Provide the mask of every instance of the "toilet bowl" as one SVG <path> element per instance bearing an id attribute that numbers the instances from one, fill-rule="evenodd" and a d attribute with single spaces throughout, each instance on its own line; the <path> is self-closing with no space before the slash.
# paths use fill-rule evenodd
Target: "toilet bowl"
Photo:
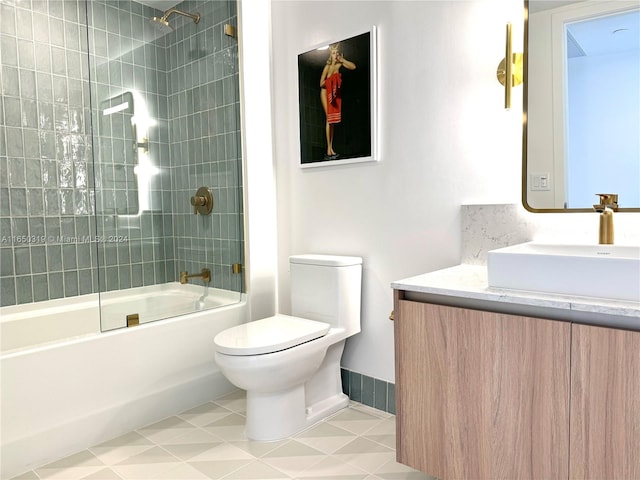
<path id="1" fill-rule="evenodd" d="M 291 257 L 293 315 L 278 315 L 236 326 L 219 333 L 215 338 L 215 360 L 221 371 L 231 383 L 247 391 L 246 436 L 253 440 L 268 441 L 286 438 L 347 406 L 350 399 L 341 391 L 340 362 L 346 338 L 360 331 L 361 258 L 308 255 Z"/>
<path id="2" fill-rule="evenodd" d="M 324 380 L 318 377 L 315 388 L 331 394 L 324 405 L 307 406 L 305 385 L 321 368 L 325 362 L 324 370 L 332 371 L 339 380 L 339 356 L 333 355 L 333 359 L 327 359 L 327 354 L 331 346 L 340 343 L 340 356 L 344 342 L 337 328 L 332 332 L 329 324 L 281 315 L 241 325 L 225 331 L 216 340 L 215 360 L 222 372 L 230 382 L 247 391 L 247 413 L 246 434 L 249 439 L 267 441 L 285 438 L 311 425 L 320 419 L 345 407 L 348 403 L 348 397 L 342 393 L 341 385 L 327 384 L 326 378 L 332 379 L 333 375 L 326 375 Z M 274 343 L 268 344 L 254 332 L 266 329 L 282 333 L 287 340 L 295 345 L 279 350 L 282 342 L 273 334 L 268 337 Z M 293 329 L 299 336 L 293 337 L 288 329 Z M 260 345 L 258 349 L 249 339 L 256 340 Z M 244 354 L 251 350 L 256 350 L 261 353 Z M 233 347 L 234 342 L 243 346 Z"/>

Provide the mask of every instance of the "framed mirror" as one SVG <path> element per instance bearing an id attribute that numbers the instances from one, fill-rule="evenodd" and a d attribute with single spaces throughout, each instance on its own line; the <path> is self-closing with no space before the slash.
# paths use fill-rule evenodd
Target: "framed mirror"
<path id="1" fill-rule="evenodd" d="M 523 163 L 522 187 L 524 207 L 533 212 L 591 211 L 598 200 L 596 193 L 619 194 L 619 211 L 640 211 L 640 83 L 640 6 L 637 1 L 610 0 L 606 1 L 576 0 L 571 1 L 549 0 L 525 0 L 525 23 Z"/>

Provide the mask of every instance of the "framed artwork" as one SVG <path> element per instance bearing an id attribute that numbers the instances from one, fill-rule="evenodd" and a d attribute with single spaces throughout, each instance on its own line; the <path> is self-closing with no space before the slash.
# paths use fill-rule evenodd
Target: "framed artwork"
<path id="1" fill-rule="evenodd" d="M 298 55 L 298 88 L 300 163 L 302 168 L 361 162 L 377 161 L 376 134 L 377 121 L 376 88 L 377 75 L 376 54 L 376 30 L 374 26 L 367 30 L 349 37 L 326 42 Z"/>

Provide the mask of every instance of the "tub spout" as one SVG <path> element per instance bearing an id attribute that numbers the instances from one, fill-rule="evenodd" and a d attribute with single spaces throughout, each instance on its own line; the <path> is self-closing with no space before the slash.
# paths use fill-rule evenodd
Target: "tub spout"
<path id="1" fill-rule="evenodd" d="M 188 283 L 188 280 L 192 278 L 201 278 L 203 282 L 208 283 L 211 281 L 211 273 L 209 269 L 203 268 L 200 273 L 196 274 L 190 274 L 186 271 L 182 271 L 180 274 L 180 284 L 184 284 Z"/>

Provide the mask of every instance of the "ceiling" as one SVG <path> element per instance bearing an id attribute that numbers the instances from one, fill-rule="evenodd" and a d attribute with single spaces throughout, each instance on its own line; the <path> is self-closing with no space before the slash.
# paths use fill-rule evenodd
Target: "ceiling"
<path id="1" fill-rule="evenodd" d="M 640 49 L 640 9 L 636 9 L 615 14 L 604 15 L 567 24 L 568 40 L 568 57 L 611 54 Z M 579 7 L 586 4 L 585 0 L 529 0 L 529 13 L 532 14 L 573 4 Z M 613 8 L 617 8 L 618 2 L 610 2 Z"/>
<path id="2" fill-rule="evenodd" d="M 626 51 L 640 48 L 640 9 L 635 11 L 617 15 L 606 16 L 596 19 L 574 23 L 567 28 L 575 44 L 571 46 L 571 56 L 594 55 Z M 530 13 L 555 8 L 569 4 L 581 2 L 583 0 L 532 0 L 529 4 Z M 137 0 L 141 3 L 163 11 L 175 6 L 181 2 L 176 0 Z"/>
<path id="3" fill-rule="evenodd" d="M 546 10 L 557 8 L 566 5 L 583 1 L 584 0 L 529 0 L 529 13 L 535 13 Z"/>
<path id="4" fill-rule="evenodd" d="M 176 6 L 181 1 L 171 0 L 136 0 L 140 3 L 162 11 L 165 11 L 172 7 Z"/>
<path id="5" fill-rule="evenodd" d="M 640 10 L 632 11 L 585 20 L 568 25 L 567 30 L 579 46 L 585 56 L 619 53 L 640 49 Z"/>

